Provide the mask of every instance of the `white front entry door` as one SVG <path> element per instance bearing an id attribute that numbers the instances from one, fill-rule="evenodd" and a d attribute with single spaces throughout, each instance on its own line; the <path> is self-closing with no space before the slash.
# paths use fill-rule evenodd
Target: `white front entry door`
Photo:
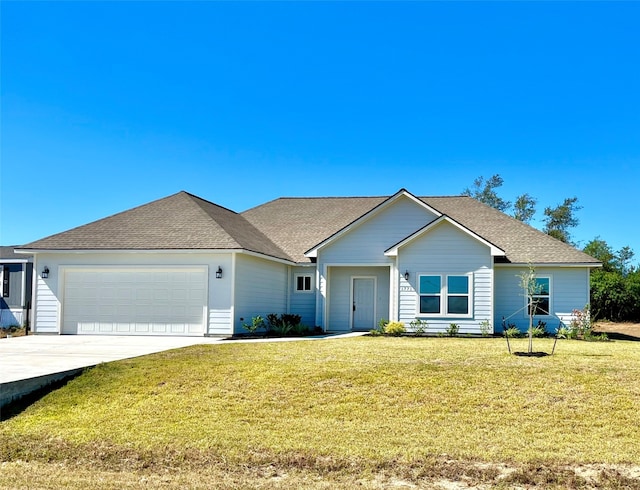
<path id="1" fill-rule="evenodd" d="M 352 330 L 357 331 L 367 331 L 375 328 L 375 278 L 352 278 Z"/>

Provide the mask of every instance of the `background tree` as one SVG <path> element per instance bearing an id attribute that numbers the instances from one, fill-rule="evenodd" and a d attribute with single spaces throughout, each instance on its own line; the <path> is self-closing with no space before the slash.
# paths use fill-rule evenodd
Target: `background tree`
<path id="1" fill-rule="evenodd" d="M 607 319 L 613 321 L 640 321 L 640 270 L 630 264 L 635 254 L 630 247 L 626 246 L 616 252 L 600 237 L 596 237 L 583 248 L 585 252 L 602 262 L 603 268 L 592 270 L 591 275 L 591 309 L 594 319 Z"/>
<path id="2" fill-rule="evenodd" d="M 536 210 L 535 207 L 538 201 L 527 193 L 525 193 L 517 198 L 514 204 L 514 210 L 513 217 L 525 223 L 529 223 L 535 214 Z"/>
<path id="3" fill-rule="evenodd" d="M 563 242 L 571 244 L 570 234 L 569 229 L 577 226 L 580 222 L 574 214 L 579 210 L 583 208 L 577 204 L 578 200 L 577 196 L 571 198 L 567 198 L 559 205 L 554 208 L 546 207 L 544 211 L 544 232 Z"/>
<path id="4" fill-rule="evenodd" d="M 616 269 L 616 257 L 611 247 L 603 240 L 599 236 L 592 240 L 584 247 L 583 251 L 592 257 L 603 263 L 601 271 L 612 272 Z"/>
<path id="5" fill-rule="evenodd" d="M 511 203 L 500 198 L 497 194 L 495 189 L 503 185 L 503 180 L 497 173 L 490 178 L 486 180 L 481 176 L 475 179 L 472 188 L 466 188 L 462 193 L 462 195 L 473 197 L 479 201 L 484 203 L 503 212 L 507 210 L 511 207 Z"/>

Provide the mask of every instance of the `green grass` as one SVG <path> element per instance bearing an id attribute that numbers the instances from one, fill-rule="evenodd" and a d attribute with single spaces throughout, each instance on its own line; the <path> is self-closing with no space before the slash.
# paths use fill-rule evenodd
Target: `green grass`
<path id="1" fill-rule="evenodd" d="M 202 462 L 233 465 L 273 465 L 347 473 L 357 465 L 357 473 L 406 469 L 452 461 L 544 465 L 558 469 L 561 465 L 636 464 L 640 459 L 640 345 L 632 342 L 591 343 L 576 341 L 559 341 L 554 357 L 526 358 L 508 355 L 504 339 L 486 339 L 365 337 L 341 340 L 276 343 L 231 343 L 195 347 L 97 366 L 0 425 L 0 461 L 62 462 L 87 461 L 107 471 L 127 466 L 142 468 L 161 464 L 174 468 L 198 466 Z M 552 340 L 535 339 L 535 349 L 550 351 Z M 527 340 L 511 340 L 518 350 Z"/>

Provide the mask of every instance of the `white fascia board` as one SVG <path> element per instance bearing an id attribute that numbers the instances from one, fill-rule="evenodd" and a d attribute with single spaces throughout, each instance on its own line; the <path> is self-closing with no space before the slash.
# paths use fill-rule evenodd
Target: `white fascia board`
<path id="1" fill-rule="evenodd" d="M 441 215 L 440 217 L 433 221 L 384 252 L 385 257 L 386 256 L 394 257 L 398 255 L 398 250 L 415 239 L 430 231 L 446 221 L 447 222 L 466 234 L 490 248 L 491 256 L 504 256 L 506 255 L 505 251 L 491 243 L 446 215 Z"/>
<path id="2" fill-rule="evenodd" d="M 443 216 L 443 214 L 416 197 L 406 190 L 402 189 L 390 197 L 331 236 L 324 240 L 308 251 L 304 255 L 309 258 L 317 258 L 318 250 L 342 236 L 361 224 L 367 221 L 401 197 L 406 197 L 439 217 Z"/>
<path id="3" fill-rule="evenodd" d="M 236 253 L 253 256 L 256 257 L 261 258 L 288 265 L 300 265 L 298 263 L 272 256 L 256 252 L 245 250 L 237 250 Z M 314 263 L 310 265 L 315 265 Z"/>
<path id="4" fill-rule="evenodd" d="M 0 263 L 3 264 L 23 264 L 28 263 L 32 261 L 33 260 L 29 258 L 25 258 L 23 259 L 0 259 Z"/>
<path id="5" fill-rule="evenodd" d="M 88 255 L 120 253 L 125 254 L 200 254 L 223 255 L 237 253 L 249 255 L 290 265 L 299 265 L 289 260 L 279 258 L 264 254 L 243 249 L 86 249 L 82 250 L 60 249 L 51 249 L 47 250 L 41 249 L 25 251 L 21 253 L 38 254 L 84 254 Z"/>
<path id="6" fill-rule="evenodd" d="M 22 253 L 34 255 L 39 254 L 98 254 L 121 253 L 126 253 L 137 254 L 141 253 L 156 254 L 165 254 L 169 253 L 182 254 L 205 253 L 210 254 L 227 254 L 235 252 L 242 252 L 242 249 L 23 249 L 21 250 L 16 250 L 16 253 Z"/>

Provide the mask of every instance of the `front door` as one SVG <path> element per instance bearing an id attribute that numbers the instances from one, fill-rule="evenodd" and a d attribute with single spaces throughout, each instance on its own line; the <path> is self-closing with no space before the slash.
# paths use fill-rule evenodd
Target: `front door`
<path id="1" fill-rule="evenodd" d="M 357 331 L 367 331 L 375 328 L 375 278 L 369 277 L 364 278 L 352 278 L 352 330 Z"/>

